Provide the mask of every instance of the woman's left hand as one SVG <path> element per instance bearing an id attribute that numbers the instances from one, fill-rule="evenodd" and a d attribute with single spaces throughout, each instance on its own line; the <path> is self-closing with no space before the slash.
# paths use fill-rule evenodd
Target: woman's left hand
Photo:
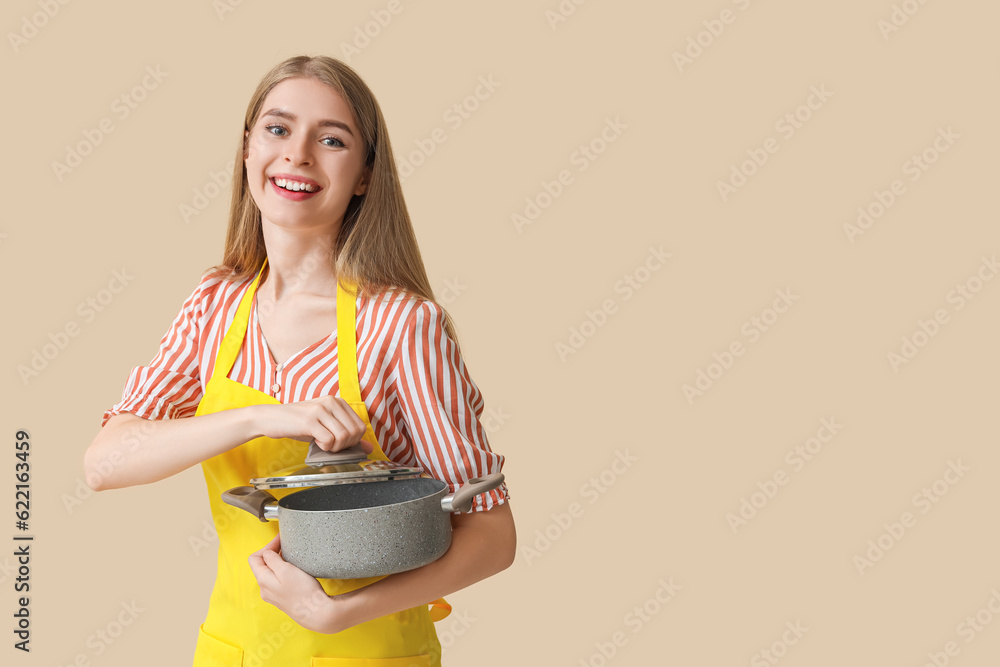
<path id="1" fill-rule="evenodd" d="M 338 626 L 335 612 L 338 606 L 324 590 L 317 579 L 283 559 L 280 553 L 280 534 L 264 547 L 250 556 L 249 563 L 260 587 L 262 599 L 280 609 L 301 626 L 317 632 L 332 633 L 345 629 Z"/>

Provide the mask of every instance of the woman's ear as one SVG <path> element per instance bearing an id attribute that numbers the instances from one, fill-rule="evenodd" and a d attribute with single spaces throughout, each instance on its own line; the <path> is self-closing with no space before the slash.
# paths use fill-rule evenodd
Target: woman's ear
<path id="1" fill-rule="evenodd" d="M 244 162 L 248 156 L 248 152 L 249 130 L 245 130 L 243 144 L 243 156 Z"/>
<path id="2" fill-rule="evenodd" d="M 358 184 L 354 192 L 354 195 L 360 196 L 365 194 L 370 183 L 371 177 L 371 168 L 366 167 Z"/>

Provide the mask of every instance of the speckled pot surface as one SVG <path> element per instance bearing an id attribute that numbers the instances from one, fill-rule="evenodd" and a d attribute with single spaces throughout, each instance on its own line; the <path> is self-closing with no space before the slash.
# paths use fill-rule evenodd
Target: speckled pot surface
<path id="1" fill-rule="evenodd" d="M 448 488 L 444 483 L 434 479 L 418 478 L 414 479 L 317 487 L 293 493 L 278 501 L 278 518 L 281 536 L 281 551 L 285 559 L 311 575 L 320 578 L 358 578 L 392 574 L 416 568 L 434 561 L 444 555 L 451 543 L 451 514 L 443 510 L 441 502 Z"/>
<path id="2" fill-rule="evenodd" d="M 442 557 L 451 545 L 451 511 L 470 511 L 475 496 L 499 487 L 505 478 L 501 472 L 472 479 L 452 494 L 447 494 L 448 486 L 442 481 L 427 477 L 351 483 L 332 483 L 288 494 L 277 500 L 267 490 L 246 486 L 236 487 L 223 493 L 222 500 L 247 511 L 262 521 L 278 518 L 282 553 L 285 559 L 314 577 L 337 579 L 361 578 L 388 575 L 420 567 Z"/>

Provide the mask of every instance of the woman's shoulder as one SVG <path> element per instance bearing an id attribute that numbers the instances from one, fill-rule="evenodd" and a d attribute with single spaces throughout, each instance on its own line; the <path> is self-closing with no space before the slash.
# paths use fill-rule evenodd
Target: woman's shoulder
<path id="1" fill-rule="evenodd" d="M 185 304 L 185 308 L 196 312 L 203 317 L 208 316 L 216 312 L 226 312 L 235 300 L 244 293 L 253 277 L 245 278 L 233 277 L 217 267 L 213 267 L 204 271 L 200 277 L 198 283 L 190 294 Z"/>
<path id="2" fill-rule="evenodd" d="M 401 319 L 406 322 L 417 316 L 438 315 L 444 315 L 444 309 L 434 301 L 395 287 L 390 287 L 362 296 L 362 306 L 370 309 L 380 314 L 392 314 L 394 319 Z"/>
<path id="3" fill-rule="evenodd" d="M 211 267 L 203 272 L 194 291 L 206 297 L 214 297 L 238 291 L 244 291 L 255 276 L 245 277 L 235 277 L 218 267 Z"/>

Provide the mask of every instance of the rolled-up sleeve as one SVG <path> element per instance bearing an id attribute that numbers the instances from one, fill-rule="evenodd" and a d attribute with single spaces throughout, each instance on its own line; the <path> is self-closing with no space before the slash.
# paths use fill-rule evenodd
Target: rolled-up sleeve
<path id="1" fill-rule="evenodd" d="M 122 400 L 105 412 L 102 421 L 102 428 L 112 416 L 126 412 L 148 419 L 172 419 L 193 416 L 202 397 L 203 390 L 199 368 L 199 344 L 198 335 L 202 314 L 204 290 L 208 281 L 204 276 L 201 283 L 185 301 L 168 331 L 162 339 L 158 353 L 147 366 L 138 366 L 133 368 L 123 390 Z"/>
<path id="2" fill-rule="evenodd" d="M 403 421 L 402 426 L 410 437 L 416 458 L 428 474 L 447 483 L 452 492 L 470 479 L 502 471 L 504 457 L 492 451 L 480 418 L 484 408 L 482 394 L 470 376 L 455 342 L 444 330 L 444 311 L 433 301 L 421 301 L 407 321 L 394 358 L 389 389 L 398 403 Z M 510 499 L 504 483 L 498 489 L 475 496 L 472 511 L 485 511 Z"/>

